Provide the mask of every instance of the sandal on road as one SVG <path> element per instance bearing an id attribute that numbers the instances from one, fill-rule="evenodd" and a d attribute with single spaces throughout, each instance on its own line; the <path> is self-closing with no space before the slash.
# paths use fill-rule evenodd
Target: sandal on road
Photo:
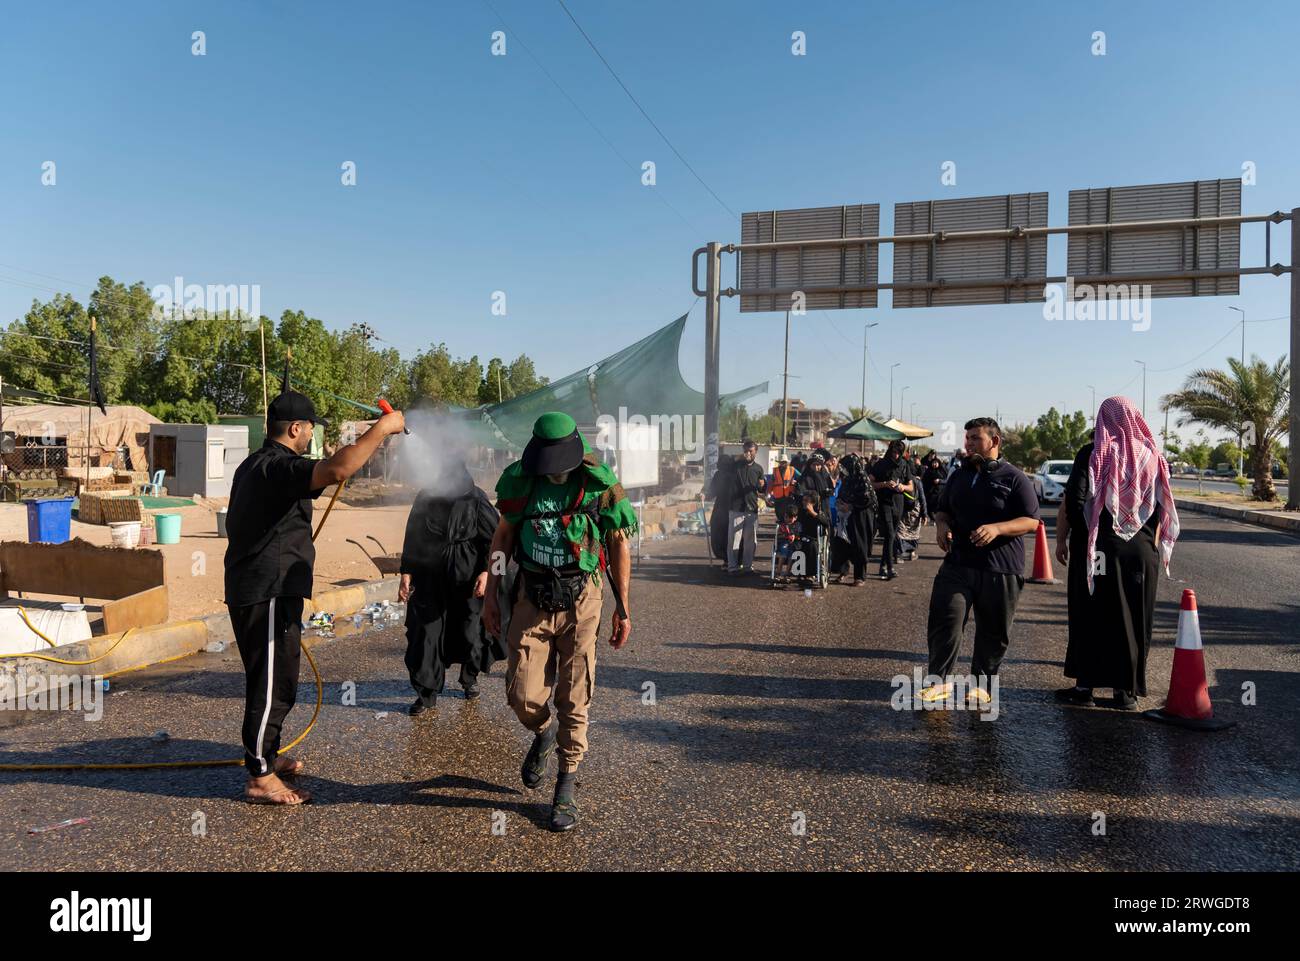
<path id="1" fill-rule="evenodd" d="M 287 787 L 280 790 L 260 795 L 254 795 L 244 792 L 243 799 L 246 803 L 257 805 L 284 806 L 296 806 L 311 802 L 311 796 L 300 789 Z"/>

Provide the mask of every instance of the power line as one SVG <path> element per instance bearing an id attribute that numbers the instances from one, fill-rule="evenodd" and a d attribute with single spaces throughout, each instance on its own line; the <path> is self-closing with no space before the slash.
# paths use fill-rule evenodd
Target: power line
<path id="1" fill-rule="evenodd" d="M 620 151 L 552 74 L 522 39 L 516 30 L 510 27 L 489 0 L 481 0 L 502 24 L 507 31 L 553 85 L 623 164 L 635 173 L 640 169 Z M 698 228 L 693 224 L 665 198 L 662 192 L 656 190 L 651 193 L 671 211 L 690 229 L 698 232 Z"/>
<path id="2" fill-rule="evenodd" d="M 646 120 L 675 155 L 714 199 L 734 218 L 739 217 L 700 176 L 649 115 L 624 83 L 562 0 L 556 1 L 615 80 L 634 104 Z"/>
<path id="3" fill-rule="evenodd" d="M 1188 361 L 1181 364 L 1159 369 L 1152 368 L 1147 372 L 1152 373 L 1168 372 L 1181 369 L 1188 366 L 1198 360 L 1216 347 L 1230 336 L 1234 334 L 1239 326 L 1239 323 L 1234 323 L 1225 334 L 1204 350 L 1199 353 Z"/>

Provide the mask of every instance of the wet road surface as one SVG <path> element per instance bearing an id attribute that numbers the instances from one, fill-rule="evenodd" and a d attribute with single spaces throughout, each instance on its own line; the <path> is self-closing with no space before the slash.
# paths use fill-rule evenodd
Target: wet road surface
<path id="1" fill-rule="evenodd" d="M 570 835 L 545 830 L 555 768 L 537 793 L 522 788 L 517 769 L 530 741 L 505 704 L 501 664 L 471 703 L 450 687 L 435 712 L 411 720 L 401 630 L 389 629 L 318 643 L 314 649 L 325 679 L 325 702 L 318 725 L 297 753 L 310 765 L 300 783 L 316 795 L 312 805 L 278 810 L 240 803 L 241 768 L 144 772 L 0 773 L 0 867 L 6 870 L 725 869 L 1300 869 L 1300 538 L 1188 513 L 1174 558 L 1173 581 L 1162 581 L 1145 708 L 1160 706 L 1167 685 L 1181 588 L 1197 590 L 1215 712 L 1238 725 L 1215 735 L 1178 730 L 1109 709 L 1065 708 L 1050 698 L 1064 680 L 1065 586 L 1026 586 L 1002 679 L 999 718 L 985 722 L 975 713 L 896 711 L 891 678 L 925 668 L 925 608 L 939 554 L 929 541 L 896 580 L 816 592 L 774 591 L 759 577 L 737 581 L 707 562 L 702 537 L 650 541 L 633 583 L 633 642 L 618 653 L 601 641 L 588 758 L 580 772 L 582 824 Z M 169 760 L 236 756 L 244 674 L 233 649 L 115 678 L 99 723 L 63 713 L 0 729 L 0 762 Z M 307 723 L 316 691 L 305 659 L 298 704 L 286 724 L 287 742 Z M 36 835 L 27 829 L 80 817 L 91 821 Z M 1255 684 L 1257 705 L 1240 703 L 1245 682 Z M 347 682 L 355 684 L 355 706 L 341 703 Z M 164 744 L 149 740 L 161 728 L 171 735 Z"/>

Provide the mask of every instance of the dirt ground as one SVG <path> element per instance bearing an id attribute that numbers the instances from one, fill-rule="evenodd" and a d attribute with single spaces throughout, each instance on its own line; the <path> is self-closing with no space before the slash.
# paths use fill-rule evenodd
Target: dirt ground
<path id="1" fill-rule="evenodd" d="M 354 507 L 340 502 L 335 507 L 318 540 L 315 583 L 317 591 L 376 579 L 381 575 L 370 557 L 383 552 L 369 537 L 377 539 L 388 552 L 400 552 L 409 505 Z M 165 558 L 171 621 L 223 610 L 223 563 L 226 541 L 218 536 L 214 508 L 195 506 L 168 511 L 182 515 L 182 536 L 179 544 L 145 548 L 161 550 Z M 0 540 L 27 540 L 26 508 L 23 504 L 1 503 L 0 508 Z M 73 517 L 71 535 L 97 545 L 111 545 L 110 529 L 105 525 L 83 524 Z M 318 524 L 329 498 L 327 494 L 317 502 L 313 524 Z"/>

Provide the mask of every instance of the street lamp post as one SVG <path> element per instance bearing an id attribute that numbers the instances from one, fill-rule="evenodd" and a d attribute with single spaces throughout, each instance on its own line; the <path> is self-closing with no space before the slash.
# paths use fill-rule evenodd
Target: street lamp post
<path id="1" fill-rule="evenodd" d="M 1244 377 L 1245 365 L 1245 348 L 1246 316 L 1245 311 L 1241 308 L 1229 305 L 1228 309 L 1238 311 L 1241 315 L 1241 363 Z M 1239 423 L 1238 437 L 1239 459 L 1238 472 L 1238 476 L 1244 476 L 1244 451 L 1242 447 L 1242 433 L 1241 426 Z"/>
<path id="2" fill-rule="evenodd" d="M 1146 377 L 1147 365 L 1145 361 L 1137 360 L 1134 361 L 1142 366 L 1142 415 L 1145 422 L 1146 417 Z"/>
<path id="3" fill-rule="evenodd" d="M 785 328 L 785 343 L 783 379 L 782 424 L 781 449 L 781 458 L 786 457 L 786 446 L 788 442 L 788 406 L 789 398 L 788 389 L 789 371 L 788 367 L 789 353 L 790 321 L 790 311 L 786 311 Z"/>
<path id="4" fill-rule="evenodd" d="M 1095 425 L 1097 405 L 1096 404 L 1095 395 L 1096 389 L 1094 385 L 1085 385 L 1090 389 L 1092 400 L 1091 404 L 1092 418 Z"/>
<path id="5" fill-rule="evenodd" d="M 879 325 L 878 322 L 864 325 L 864 346 L 862 376 L 862 386 L 861 407 L 864 417 L 866 412 L 866 398 L 867 376 L 868 357 L 867 334 L 868 330 Z"/>
<path id="6" fill-rule="evenodd" d="M 889 418 L 893 419 L 893 402 L 894 398 L 893 391 L 894 369 L 902 364 L 899 362 L 895 362 L 890 369 L 890 386 L 889 409 Z"/>
<path id="7" fill-rule="evenodd" d="M 899 411 L 900 416 L 904 407 L 904 401 L 906 390 L 910 388 L 910 385 L 907 386 L 904 386 L 900 392 L 899 403 Z"/>

